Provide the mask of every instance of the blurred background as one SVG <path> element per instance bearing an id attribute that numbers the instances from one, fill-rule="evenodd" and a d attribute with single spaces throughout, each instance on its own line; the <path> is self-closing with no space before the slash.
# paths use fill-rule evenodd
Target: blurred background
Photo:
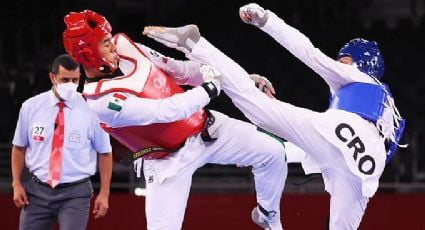
<path id="1" fill-rule="evenodd" d="M 68 12 L 91 9 L 105 16 L 113 27 L 113 33 L 124 32 L 134 40 L 175 58 L 184 58 L 182 54 L 167 48 L 141 35 L 144 25 L 178 26 L 197 23 L 203 36 L 237 62 L 249 72 L 262 74 L 272 81 L 277 91 L 277 98 L 295 105 L 318 111 L 326 110 L 328 103 L 328 87 L 322 79 L 263 32 L 240 21 L 238 14 L 239 7 L 251 1 L 194 0 L 15 0 L 2 2 L 0 17 L 0 190 L 4 202 L 0 202 L 0 213 L 9 207 L 13 211 L 10 166 L 10 147 L 21 103 L 30 97 L 50 89 L 51 85 L 48 77 L 49 65 L 53 58 L 64 52 L 62 44 L 63 18 Z M 414 217 L 419 209 L 423 214 L 425 205 L 425 145 L 425 103 L 425 46 L 423 39 L 425 32 L 425 0 L 327 0 L 275 1 L 256 1 L 264 7 L 271 10 L 309 37 L 313 44 L 331 57 L 335 57 L 340 48 L 350 39 L 360 37 L 377 41 L 384 56 L 386 68 L 383 81 L 389 84 L 401 114 L 408 120 L 402 142 L 409 144 L 408 148 L 400 149 L 384 170 L 375 206 L 373 199 L 365 217 L 363 229 L 382 229 L 373 227 L 374 220 L 381 218 L 380 222 L 389 222 L 387 229 L 396 229 L 409 223 L 412 229 L 425 229 L 424 224 Z M 193 179 L 192 194 L 188 210 L 207 196 L 215 201 L 222 199 L 229 201 L 246 198 L 250 204 L 241 217 L 246 223 L 249 219 L 249 210 L 255 203 L 253 178 L 248 167 L 207 165 L 197 171 Z M 288 181 L 285 190 L 288 216 L 288 222 L 312 218 L 324 223 L 328 206 L 328 197 L 323 191 L 323 183 L 318 175 L 306 177 L 298 163 L 289 166 Z M 118 196 L 110 200 L 118 200 L 128 197 L 134 202 L 142 202 L 133 194 L 143 195 L 144 180 L 135 178 L 132 168 L 115 163 L 111 191 Z M 221 94 L 220 98 L 213 101 L 208 107 L 243 120 L 247 120 L 232 104 L 225 94 Z M 320 214 L 308 216 L 307 211 L 314 204 Z M 306 209 L 294 215 L 290 208 L 301 207 L 305 203 Z M 204 220 L 200 216 L 188 211 L 188 219 Z M 393 210 L 407 206 L 403 218 Z M 99 188 L 97 174 L 93 179 L 95 189 Z M 207 229 L 195 227 L 189 224 L 183 229 Z M 19 212 L 14 209 L 12 217 L 15 221 Z M 294 229 L 306 229 L 294 224 Z M 218 209 L 230 205 L 225 202 Z M 142 217 L 143 206 L 138 209 Z M 101 228 L 90 224 L 92 229 Z M 367 213 L 376 213 L 371 218 Z M 229 229 L 211 227 L 209 229 Z M 391 215 L 399 216 L 392 220 Z M 393 202 L 395 206 L 387 206 Z"/>

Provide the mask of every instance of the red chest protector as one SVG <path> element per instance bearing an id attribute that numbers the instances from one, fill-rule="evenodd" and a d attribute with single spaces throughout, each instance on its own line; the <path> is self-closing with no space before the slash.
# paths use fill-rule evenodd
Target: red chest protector
<path id="1" fill-rule="evenodd" d="M 113 92 L 124 92 L 132 94 L 142 98 L 164 98 L 169 97 L 175 94 L 184 92 L 184 90 L 162 71 L 154 66 L 135 43 L 123 34 L 118 34 L 113 37 L 113 41 L 117 47 L 117 51 L 121 60 L 120 67 L 126 75 L 122 77 L 101 80 L 97 82 L 89 83 L 85 84 L 84 91 L 84 95 L 87 97 L 97 96 Z M 156 159 L 164 157 L 171 151 L 179 148 L 189 136 L 196 134 L 202 131 L 207 117 L 205 111 L 203 110 L 195 113 L 187 119 L 169 123 L 160 123 L 142 126 L 134 126 L 115 128 L 108 127 L 107 124 L 101 124 L 103 129 L 109 133 L 114 138 L 134 153 L 133 158 L 143 157 L 145 159 Z M 130 65 L 125 67 L 123 60 L 127 60 Z"/>

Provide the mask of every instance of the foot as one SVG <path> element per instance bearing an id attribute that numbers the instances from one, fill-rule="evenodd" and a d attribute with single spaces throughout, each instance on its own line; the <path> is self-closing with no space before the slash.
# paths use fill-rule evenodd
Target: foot
<path id="1" fill-rule="evenodd" d="M 186 54 L 190 53 L 195 45 L 199 40 L 201 35 L 197 26 L 195 25 L 188 25 L 174 28 L 170 27 L 154 26 L 148 26 L 144 28 L 143 34 L 171 48 L 175 48 L 181 51 Z"/>
<path id="2" fill-rule="evenodd" d="M 266 230 L 283 230 L 280 220 L 280 219 L 279 215 L 275 215 L 276 212 L 270 212 L 268 217 L 265 215 L 260 211 L 258 206 L 257 206 L 252 210 L 251 215 L 252 221 L 258 225 L 259 226 Z"/>
<path id="3" fill-rule="evenodd" d="M 252 221 L 258 225 L 259 226 L 266 230 L 271 230 L 271 228 L 267 221 L 264 219 L 260 217 L 260 213 L 259 212 L 258 207 L 256 207 L 252 210 L 251 215 Z"/>

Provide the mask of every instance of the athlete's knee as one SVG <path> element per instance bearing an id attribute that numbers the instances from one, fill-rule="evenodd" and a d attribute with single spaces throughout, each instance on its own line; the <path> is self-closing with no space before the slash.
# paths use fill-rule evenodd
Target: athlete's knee
<path id="1" fill-rule="evenodd" d="M 276 140 L 276 141 L 269 142 L 269 144 L 264 150 L 265 158 L 263 162 L 264 167 L 265 166 L 274 167 L 279 167 L 286 168 L 286 156 L 285 149 L 283 144 Z"/>
<path id="2" fill-rule="evenodd" d="M 281 162 L 286 162 L 286 153 L 284 143 L 279 140 L 274 140 L 272 145 L 270 145 L 270 151 L 269 149 L 272 159 Z"/>

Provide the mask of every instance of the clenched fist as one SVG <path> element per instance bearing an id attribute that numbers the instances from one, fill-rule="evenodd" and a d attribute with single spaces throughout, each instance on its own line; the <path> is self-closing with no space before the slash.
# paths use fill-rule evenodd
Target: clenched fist
<path id="1" fill-rule="evenodd" d="M 251 24 L 258 27 L 263 27 L 266 23 L 268 19 L 268 12 L 263 8 L 257 4 L 255 3 L 251 3 L 240 7 L 239 14 L 242 21 L 248 24 Z"/>

